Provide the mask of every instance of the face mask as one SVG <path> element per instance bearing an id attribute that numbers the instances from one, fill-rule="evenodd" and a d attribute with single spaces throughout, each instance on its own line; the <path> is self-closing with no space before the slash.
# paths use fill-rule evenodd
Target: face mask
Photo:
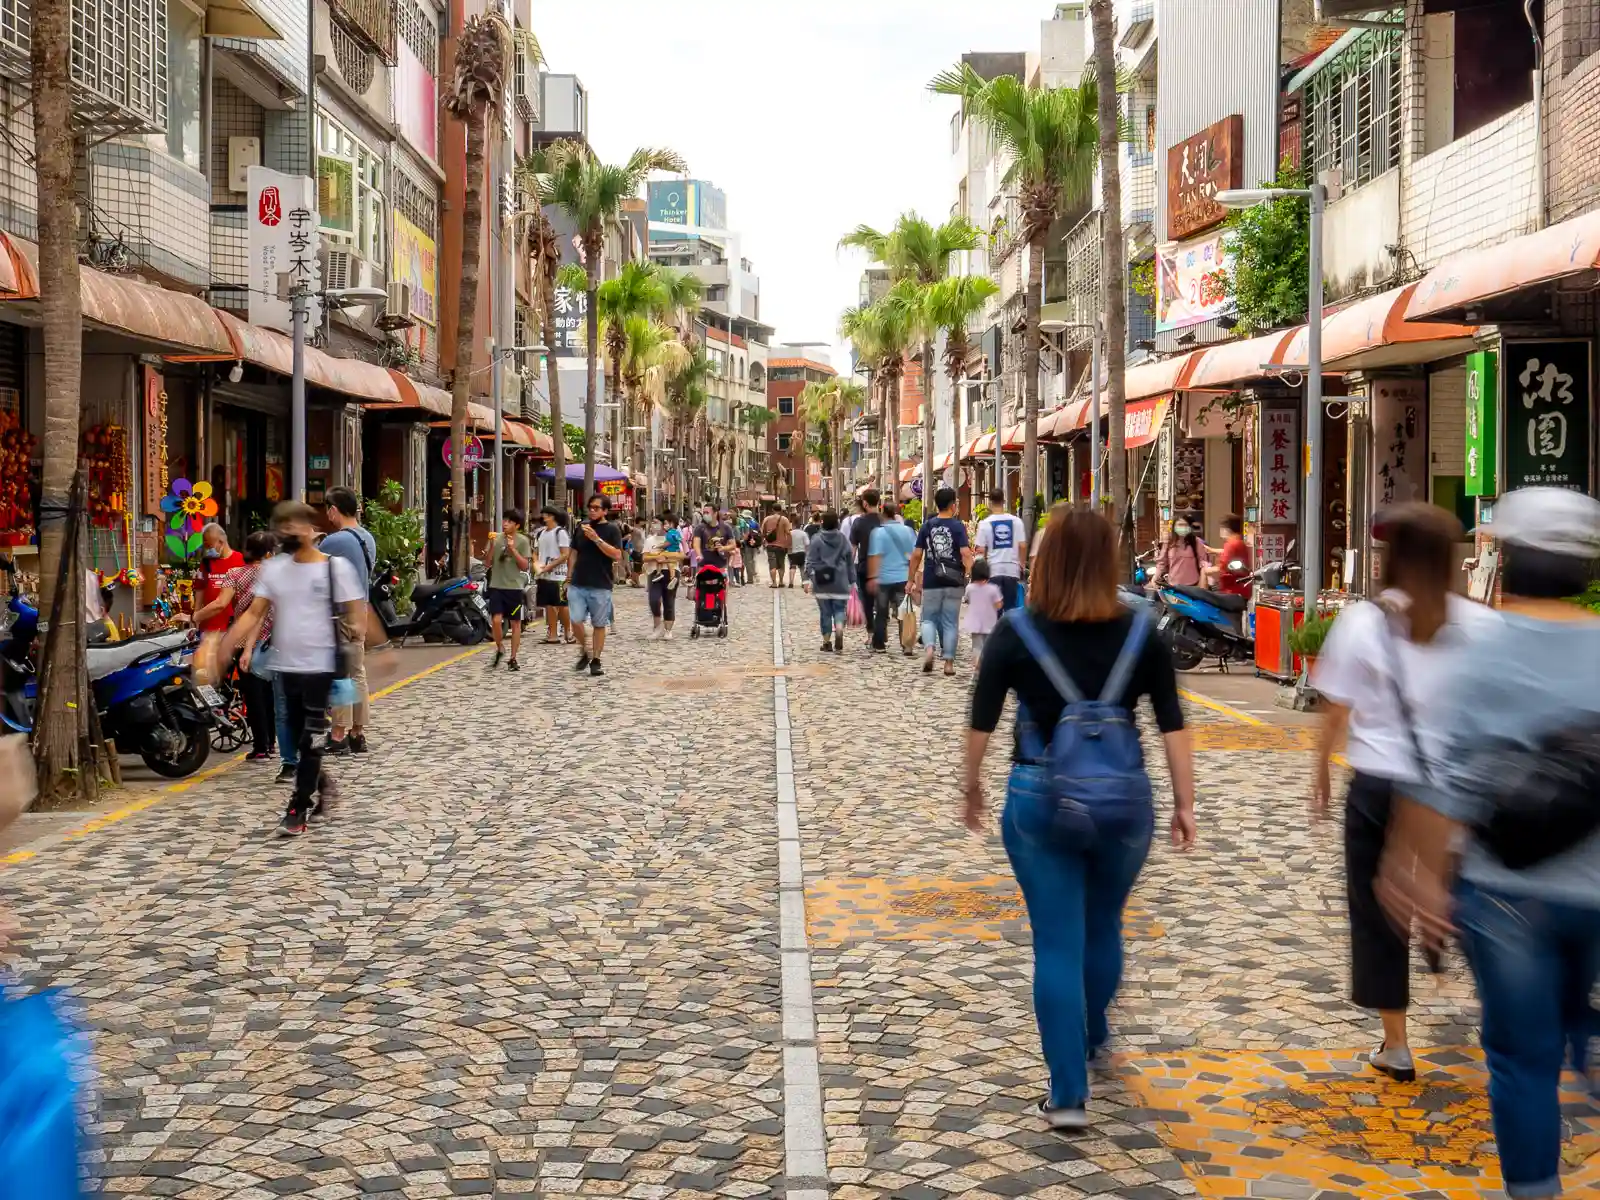
<path id="1" fill-rule="evenodd" d="M 279 539 L 282 550 L 287 553 L 295 553 L 305 545 L 305 538 L 298 534 L 282 534 Z"/>
<path id="2" fill-rule="evenodd" d="M 1186 537 L 1190 534 L 1191 530 L 1189 526 L 1185 524 L 1178 524 L 1173 527 L 1174 536 L 1181 538 Z"/>
<path id="3" fill-rule="evenodd" d="M 208 547 L 203 550 L 203 557 L 207 559 L 216 559 L 222 557 L 222 551 L 214 547 Z"/>

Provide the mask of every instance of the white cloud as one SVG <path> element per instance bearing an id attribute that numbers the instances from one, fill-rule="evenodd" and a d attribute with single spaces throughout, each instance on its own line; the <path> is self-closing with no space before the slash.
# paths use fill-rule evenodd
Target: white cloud
<path id="1" fill-rule="evenodd" d="M 838 238 L 861 222 L 884 226 L 907 208 L 940 220 L 955 201 L 956 185 L 948 136 L 954 101 L 925 91 L 928 80 L 968 51 L 1038 51 L 1040 23 L 1052 9 L 1047 0 L 817 0 L 808 4 L 770 0 L 682 0 L 675 4 L 649 4 L 641 0 L 591 0 L 563 5 L 535 4 L 532 23 L 553 70 L 576 73 L 589 91 L 589 140 L 606 161 L 621 160 L 637 146 L 669 146 L 684 155 L 694 177 L 709 180 L 727 193 L 729 226 L 742 234 L 741 249 L 761 277 L 763 317 L 782 340 L 835 341 L 838 313 L 856 301 L 862 256 L 835 250 Z M 849 358 L 836 348 L 835 366 L 846 366 Z"/>

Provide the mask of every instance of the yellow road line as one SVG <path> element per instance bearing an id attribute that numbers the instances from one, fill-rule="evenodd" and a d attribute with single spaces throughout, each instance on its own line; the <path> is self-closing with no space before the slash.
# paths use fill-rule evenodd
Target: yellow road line
<path id="1" fill-rule="evenodd" d="M 1265 726 L 1269 723 L 1224 703 L 1185 689 L 1180 688 L 1179 693 L 1182 698 L 1190 702 L 1219 713 L 1241 723 L 1252 726 Z"/>
<path id="2" fill-rule="evenodd" d="M 198 784 L 228 772 L 245 759 L 246 755 L 241 752 L 225 762 L 170 785 L 147 794 L 118 809 L 102 814 L 60 835 L 61 840 L 80 838 L 119 822 L 158 803 L 165 795 L 183 793 Z M 374 693 L 369 699 L 373 702 L 388 696 L 407 686 L 488 649 L 487 645 L 472 649 L 422 670 Z M 0 857 L 0 865 L 13 865 L 35 857 L 39 851 L 22 849 Z"/>

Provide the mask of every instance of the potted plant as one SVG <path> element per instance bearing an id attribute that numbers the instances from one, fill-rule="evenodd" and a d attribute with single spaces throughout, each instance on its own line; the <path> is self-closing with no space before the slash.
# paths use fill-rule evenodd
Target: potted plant
<path id="1" fill-rule="evenodd" d="M 1305 661 L 1308 672 L 1312 668 L 1334 623 L 1335 617 L 1331 615 L 1314 617 L 1306 620 L 1290 632 L 1289 641 L 1291 650 Z"/>

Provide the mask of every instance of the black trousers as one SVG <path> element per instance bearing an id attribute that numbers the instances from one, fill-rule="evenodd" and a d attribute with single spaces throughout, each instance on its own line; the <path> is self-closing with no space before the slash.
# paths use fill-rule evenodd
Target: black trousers
<path id="1" fill-rule="evenodd" d="M 658 578 L 652 574 L 648 582 L 648 599 L 652 616 L 663 619 L 667 623 L 675 622 L 677 587 L 668 585 L 677 583 L 670 573 L 664 573 Z"/>
<path id="2" fill-rule="evenodd" d="M 244 670 L 239 676 L 239 685 L 246 707 L 246 716 L 252 739 L 252 752 L 260 754 L 271 753 L 275 746 L 275 711 L 272 685 L 270 679 L 261 679 Z"/>
<path id="3" fill-rule="evenodd" d="M 880 582 L 877 586 L 876 596 L 872 614 L 872 623 L 871 646 L 875 649 L 886 649 L 889 617 L 897 610 L 905 594 L 907 585 L 903 583 L 895 583 L 885 584 Z"/>
<path id="4" fill-rule="evenodd" d="M 290 810 L 302 816 L 311 808 L 312 794 L 320 791 L 326 779 L 323 769 L 323 757 L 329 734 L 329 696 L 334 677 L 332 673 L 296 673 L 284 672 L 280 674 L 285 699 L 289 729 L 297 733 L 299 757 Z"/>
<path id="5" fill-rule="evenodd" d="M 1344 842 L 1352 960 L 1352 1002 L 1359 1007 L 1384 1011 L 1405 1011 L 1409 1003 L 1409 940 L 1394 928 L 1373 891 L 1393 806 L 1393 783 L 1384 779 L 1357 772 L 1346 797 Z"/>

